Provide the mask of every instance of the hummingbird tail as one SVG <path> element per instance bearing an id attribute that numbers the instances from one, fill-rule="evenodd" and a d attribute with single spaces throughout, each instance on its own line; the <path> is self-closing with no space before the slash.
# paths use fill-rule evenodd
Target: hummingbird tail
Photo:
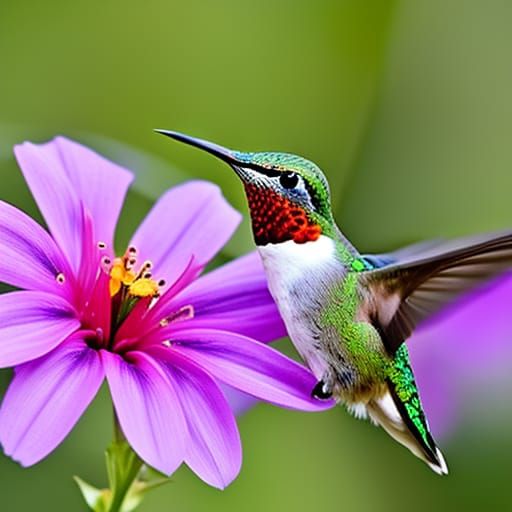
<path id="1" fill-rule="evenodd" d="M 391 389 L 385 395 L 378 399 L 371 400 L 367 405 L 367 411 L 370 418 L 374 423 L 380 426 L 392 437 L 398 442 L 407 448 L 416 456 L 422 460 L 435 472 L 440 475 L 444 475 L 448 473 L 448 469 L 443 456 L 432 437 L 427 427 L 414 422 L 410 415 L 405 405 L 394 397 Z"/>

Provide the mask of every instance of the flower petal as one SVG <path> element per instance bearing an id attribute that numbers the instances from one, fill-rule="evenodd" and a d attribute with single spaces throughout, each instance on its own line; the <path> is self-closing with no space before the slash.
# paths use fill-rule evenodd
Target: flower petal
<path id="1" fill-rule="evenodd" d="M 101 336 L 106 340 L 110 340 L 111 328 L 112 328 L 111 321 L 112 303 L 109 290 L 110 277 L 106 272 L 100 271 L 95 282 L 91 286 L 91 290 L 89 290 L 89 300 L 84 305 L 81 311 L 81 319 L 82 325 L 94 326 L 97 333 L 101 332 Z"/>
<path id="2" fill-rule="evenodd" d="M 0 281 L 19 288 L 51 292 L 63 296 L 70 296 L 72 276 L 69 266 L 63 254 L 47 232 L 41 226 L 20 210 L 0 200 Z M 64 277 L 64 283 L 59 282 L 59 276 Z"/>
<path id="3" fill-rule="evenodd" d="M 140 262 L 151 260 L 153 264 L 153 274 L 159 279 L 165 279 L 170 286 L 189 264 L 191 256 L 195 257 L 195 262 L 200 268 L 208 263 L 230 238 L 242 217 L 224 199 L 219 188 L 209 182 L 193 181 L 170 189 L 160 198 L 136 232 L 131 242 L 138 250 L 138 257 Z"/>
<path id="4" fill-rule="evenodd" d="M 199 278 L 187 288 L 166 307 L 165 314 L 170 314 L 187 305 L 192 305 L 194 310 L 194 318 L 189 323 L 189 327 L 218 329 L 235 332 L 261 341 L 268 342 L 286 336 L 286 330 L 273 299 L 268 290 L 267 281 L 259 255 L 255 251 L 235 260 Z"/>
<path id="5" fill-rule="evenodd" d="M 75 272 L 79 269 L 81 241 L 82 211 L 79 199 L 70 182 L 62 163 L 55 143 L 51 142 L 41 145 L 26 142 L 21 145 L 15 146 L 14 151 L 23 174 L 53 237 L 70 262 L 72 268 Z"/>
<path id="6" fill-rule="evenodd" d="M 411 361 L 424 410 L 428 419 L 430 429 L 436 438 L 446 437 L 453 432 L 461 416 L 462 396 L 465 391 L 466 383 L 458 371 L 458 363 L 456 359 L 452 359 L 451 349 L 446 355 L 436 352 L 430 353 L 428 344 L 417 350 L 410 351 L 411 355 Z M 457 340 L 443 340 L 444 349 L 451 342 L 457 343 Z M 409 348 L 418 347 L 417 341 Z"/>
<path id="7" fill-rule="evenodd" d="M 45 144 L 37 145 L 27 142 L 15 147 L 15 154 L 24 176 L 54 238 L 67 257 L 74 271 L 78 272 L 82 247 L 81 232 L 83 221 L 83 207 L 95 220 L 94 229 L 96 239 L 112 245 L 114 229 L 131 176 L 127 171 L 84 147 L 63 137 L 59 137 Z"/>
<path id="8" fill-rule="evenodd" d="M 84 204 L 94 223 L 94 231 L 96 239 L 105 243 L 112 249 L 115 228 L 129 187 L 134 178 L 133 174 L 123 167 L 105 158 L 88 148 L 64 137 L 57 137 L 53 140 L 58 150 L 62 164 L 73 187 L 77 192 L 78 196 Z"/>
<path id="9" fill-rule="evenodd" d="M 324 410 L 333 406 L 335 401 L 321 401 L 311 397 L 311 392 L 317 382 L 314 376 L 305 368 L 272 348 L 249 338 L 234 333 L 204 329 L 184 329 L 173 334 L 173 349 L 186 355 L 219 380 L 235 388 L 259 398 L 284 407 L 310 411 Z"/>
<path id="10" fill-rule="evenodd" d="M 62 442 L 95 396 L 102 382 L 104 375 L 97 352 L 91 350 L 79 336 L 74 336 L 47 355 L 16 368 L 15 376 L 8 389 L 0 410 L 0 441 L 6 454 L 18 461 L 24 466 L 29 466 L 41 460 Z"/>
<path id="11" fill-rule="evenodd" d="M 187 421 L 190 433 L 190 439 L 186 453 L 185 461 L 194 472 L 203 480 L 210 485 L 222 489 L 229 485 L 236 477 L 240 470 L 242 459 L 241 444 L 237 426 L 233 413 L 218 386 L 208 374 L 186 357 L 166 348 L 161 347 L 157 352 L 162 365 L 167 369 L 169 378 L 175 382 Z"/>
<path id="12" fill-rule="evenodd" d="M 18 291 L 0 295 L 0 367 L 11 367 L 37 358 L 49 352 L 80 327 L 80 323 L 74 311 L 67 301 L 55 295 L 43 292 L 27 291 Z"/>
<path id="13" fill-rule="evenodd" d="M 221 389 L 229 405 L 235 416 L 240 416 L 246 413 L 250 409 L 260 402 L 259 400 L 252 396 L 248 394 L 242 392 L 232 387 L 225 384 L 221 384 Z"/>
<path id="14" fill-rule="evenodd" d="M 117 354 L 101 351 L 101 355 L 118 418 L 125 436 L 132 447 L 145 462 L 167 475 L 173 473 L 184 460 L 186 444 L 188 440 L 188 430 L 181 406 L 175 390 L 164 371 L 152 358 L 140 352 L 131 352 L 125 355 L 126 361 Z"/>

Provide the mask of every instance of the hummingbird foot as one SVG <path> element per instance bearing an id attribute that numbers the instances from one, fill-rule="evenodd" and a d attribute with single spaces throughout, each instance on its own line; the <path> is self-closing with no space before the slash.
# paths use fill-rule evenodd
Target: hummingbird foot
<path id="1" fill-rule="evenodd" d="M 332 398 L 333 392 L 333 386 L 328 383 L 324 382 L 324 380 L 319 380 L 311 392 L 311 396 L 316 399 L 325 400 Z"/>

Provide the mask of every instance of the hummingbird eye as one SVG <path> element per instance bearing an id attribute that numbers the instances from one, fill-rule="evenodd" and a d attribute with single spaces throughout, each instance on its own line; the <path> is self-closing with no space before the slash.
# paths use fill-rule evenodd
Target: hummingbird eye
<path id="1" fill-rule="evenodd" d="M 283 188 L 287 189 L 291 189 L 295 188 L 298 184 L 299 183 L 299 179 L 298 175 L 294 172 L 283 172 L 280 176 L 279 178 L 280 184 Z"/>

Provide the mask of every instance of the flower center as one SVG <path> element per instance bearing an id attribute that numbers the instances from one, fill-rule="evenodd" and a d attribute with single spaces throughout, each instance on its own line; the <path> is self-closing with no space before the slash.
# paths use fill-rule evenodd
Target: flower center
<path id="1" fill-rule="evenodd" d="M 112 314 L 113 327 L 119 326 L 141 299 L 145 299 L 149 306 L 152 299 L 158 298 L 160 289 L 165 283 L 163 280 L 159 281 L 153 279 L 151 271 L 153 265 L 151 261 L 147 261 L 137 268 L 137 251 L 135 247 L 129 247 L 123 257 L 115 258 L 112 264 L 108 259 L 104 262 L 110 267 L 109 276 L 109 290 L 112 301 L 113 309 Z"/>
<path id="2" fill-rule="evenodd" d="M 118 353 L 129 351 L 137 347 L 141 339 L 161 344 L 170 346 L 170 341 L 161 341 L 170 335 L 166 328 L 172 324 L 194 318 L 194 309 L 192 305 L 183 306 L 170 313 L 162 313 L 162 317 L 146 317 L 146 313 L 155 305 L 161 294 L 161 289 L 166 284 L 164 280 L 155 280 L 152 275 L 152 261 L 146 261 L 140 265 L 137 264 L 137 249 L 131 246 L 122 257 L 116 257 L 113 261 L 106 255 L 101 260 L 101 272 L 91 296 L 86 302 L 82 319 L 82 328 L 88 332 L 87 343 L 93 349 L 104 349 Z M 97 244 L 100 249 L 106 248 L 105 244 Z M 106 310 L 105 300 L 110 303 Z"/>
<path id="3" fill-rule="evenodd" d="M 151 270 L 152 268 L 152 261 L 146 261 L 140 268 L 138 272 L 135 271 L 137 260 L 137 253 L 136 248 L 130 247 L 122 258 L 115 258 L 110 271 L 110 280 L 109 287 L 111 297 L 115 297 L 119 292 L 127 296 L 142 298 L 145 297 L 158 297 L 159 287 L 164 285 L 163 281 L 158 282 L 152 278 Z"/>

